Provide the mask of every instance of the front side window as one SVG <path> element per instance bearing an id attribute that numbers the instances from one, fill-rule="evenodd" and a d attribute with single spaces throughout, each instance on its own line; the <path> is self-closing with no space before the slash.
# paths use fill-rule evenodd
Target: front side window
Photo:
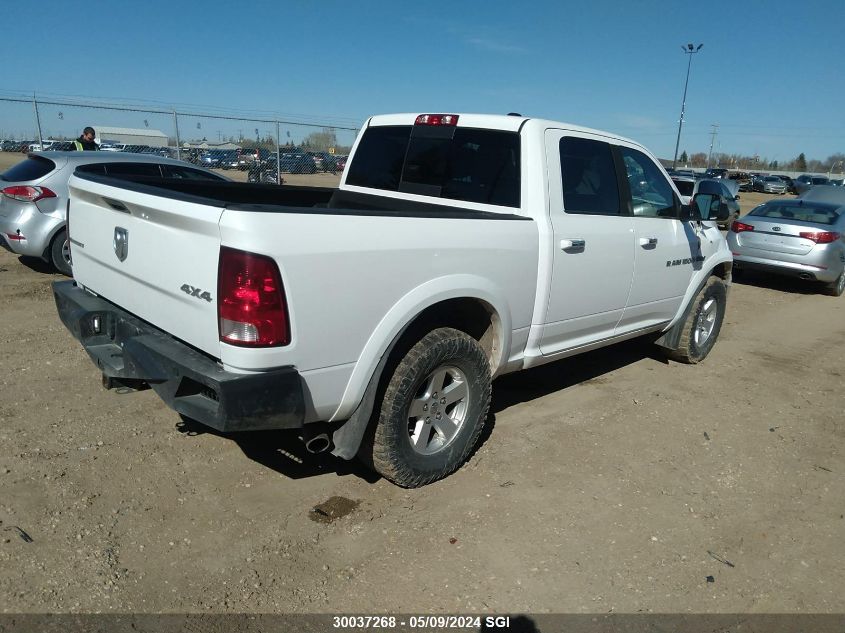
<path id="1" fill-rule="evenodd" d="M 689 196 L 693 195 L 694 191 L 695 183 L 691 181 L 673 180 L 680 194 L 685 196 Z"/>
<path id="2" fill-rule="evenodd" d="M 561 166 L 564 207 L 566 213 L 610 215 L 620 215 L 619 190 L 611 147 L 608 143 L 576 137 L 565 137 L 560 140 L 559 146 Z"/>
<path id="3" fill-rule="evenodd" d="M 640 217 L 654 217 L 677 218 L 679 210 L 676 206 L 672 188 L 660 170 L 650 158 L 641 152 L 627 147 L 620 147 L 630 190 L 633 214 Z"/>

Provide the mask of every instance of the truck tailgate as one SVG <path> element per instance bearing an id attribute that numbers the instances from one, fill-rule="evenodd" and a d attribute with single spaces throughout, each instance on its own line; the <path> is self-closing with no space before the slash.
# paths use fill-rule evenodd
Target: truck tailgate
<path id="1" fill-rule="evenodd" d="M 74 176 L 69 181 L 71 200 L 69 222 L 74 277 L 78 283 L 131 313 L 216 358 L 220 357 L 216 298 L 218 261 L 220 244 L 219 223 L 222 209 L 200 203 L 161 197 L 143 192 L 144 187 L 113 186 Z"/>

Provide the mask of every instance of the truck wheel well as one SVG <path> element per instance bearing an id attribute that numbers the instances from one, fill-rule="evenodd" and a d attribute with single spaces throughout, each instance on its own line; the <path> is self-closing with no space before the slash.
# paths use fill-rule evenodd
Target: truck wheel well
<path id="1" fill-rule="evenodd" d="M 500 317 L 491 305 L 481 300 L 469 298 L 459 298 L 444 301 L 425 309 L 411 321 L 400 336 L 393 342 L 388 355 L 383 358 L 371 379 L 361 403 L 352 415 L 333 432 L 332 440 L 335 446 L 333 454 L 344 459 L 351 459 L 359 450 L 362 440 L 371 444 L 375 427 L 374 421 L 382 402 L 388 382 L 402 359 L 413 346 L 433 330 L 444 327 L 450 327 L 466 333 L 478 342 L 490 365 L 490 374 L 494 374 L 502 356 L 502 330 Z"/>
<path id="2" fill-rule="evenodd" d="M 732 274 L 732 262 L 724 263 L 718 265 L 713 269 L 712 274 L 726 281 L 730 281 Z"/>
<path id="3" fill-rule="evenodd" d="M 421 338 L 434 329 L 442 327 L 450 327 L 463 331 L 478 341 L 490 364 L 491 373 L 495 373 L 501 357 L 502 340 L 501 323 L 499 316 L 493 307 L 482 300 L 470 298 L 458 298 L 444 301 L 431 306 L 423 311 L 411 322 L 402 338 L 412 345 Z"/>

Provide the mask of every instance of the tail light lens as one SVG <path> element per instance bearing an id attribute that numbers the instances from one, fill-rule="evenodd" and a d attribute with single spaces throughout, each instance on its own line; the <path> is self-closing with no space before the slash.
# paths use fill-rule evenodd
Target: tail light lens
<path id="1" fill-rule="evenodd" d="M 811 240 L 817 244 L 825 244 L 834 242 L 840 239 L 841 234 L 836 232 L 799 232 L 800 237 Z"/>
<path id="2" fill-rule="evenodd" d="M 222 247 L 220 251 L 218 279 L 218 308 L 220 340 L 229 344 L 246 347 L 262 347 L 283 346 L 289 344 L 291 339 L 286 299 L 278 267 L 272 258 L 234 249 Z"/>
<path id="3" fill-rule="evenodd" d="M 49 198 L 53 198 L 57 197 L 53 191 L 46 187 L 24 186 L 10 186 L 2 189 L 2 194 L 12 199 L 24 202 L 35 202 L 42 199 Z"/>
<path id="4" fill-rule="evenodd" d="M 738 233 L 746 231 L 753 231 L 755 226 L 736 221 L 731 224 L 731 232 Z"/>
<path id="5" fill-rule="evenodd" d="M 457 126 L 459 116 L 452 114 L 423 114 L 416 117 L 415 125 L 444 126 Z"/>

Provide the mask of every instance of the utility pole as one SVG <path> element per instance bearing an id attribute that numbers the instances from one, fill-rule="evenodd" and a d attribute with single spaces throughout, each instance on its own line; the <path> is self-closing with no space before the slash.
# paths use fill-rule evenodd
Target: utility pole
<path id="1" fill-rule="evenodd" d="M 711 141 L 708 155 L 707 164 L 707 168 L 709 169 L 711 165 L 711 160 L 714 143 L 716 137 L 719 124 L 711 124 L 712 129 L 711 136 Z"/>
<path id="2" fill-rule="evenodd" d="M 688 55 L 688 65 L 682 102 L 681 114 L 680 115 L 678 132 L 675 151 L 672 165 L 673 169 L 676 167 L 679 144 L 683 122 L 684 122 L 685 107 L 690 70 L 692 55 L 700 51 L 704 44 L 699 44 L 697 48 L 691 43 L 690 43 L 681 47 L 684 53 Z"/>

